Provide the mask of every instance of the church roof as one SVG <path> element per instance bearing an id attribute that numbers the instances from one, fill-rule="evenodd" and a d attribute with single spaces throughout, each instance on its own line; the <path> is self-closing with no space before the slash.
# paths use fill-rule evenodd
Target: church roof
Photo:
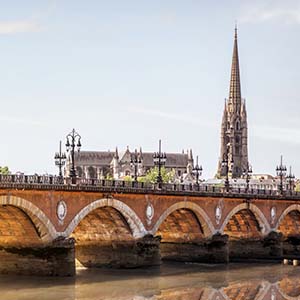
<path id="1" fill-rule="evenodd" d="M 79 153 L 75 153 L 75 160 L 78 165 L 83 166 L 109 166 L 114 158 L 115 152 L 107 151 L 82 151 Z M 166 162 L 165 166 L 168 168 L 186 168 L 188 161 L 188 154 L 178 153 L 166 153 Z M 146 167 L 154 167 L 153 156 L 154 152 L 142 152 L 143 166 Z M 126 150 L 124 154 L 120 152 L 120 162 L 130 162 L 131 154 L 129 150 Z"/>
<path id="2" fill-rule="evenodd" d="M 188 162 L 188 154 L 176 153 L 166 153 L 166 162 L 165 166 L 168 168 L 176 168 L 180 167 L 182 168 L 187 166 Z M 142 153 L 143 159 L 143 165 L 146 167 L 151 167 L 154 165 L 153 161 L 153 157 L 154 153 L 146 152 L 147 153 Z"/>
<path id="3" fill-rule="evenodd" d="M 75 160 L 78 164 L 82 166 L 83 165 L 92 166 L 90 165 L 97 166 L 109 166 L 113 158 L 115 153 L 110 151 L 81 151 L 80 153 L 76 152 L 75 155 Z"/>

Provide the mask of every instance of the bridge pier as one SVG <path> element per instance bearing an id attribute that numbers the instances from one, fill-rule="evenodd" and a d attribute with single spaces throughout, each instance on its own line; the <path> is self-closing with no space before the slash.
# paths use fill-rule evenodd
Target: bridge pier
<path id="1" fill-rule="evenodd" d="M 272 231 L 266 237 L 258 238 L 260 237 L 252 238 L 242 238 L 231 240 L 230 239 L 228 245 L 229 247 L 229 261 L 250 260 L 259 260 L 280 259 L 282 256 L 282 234 Z"/>
<path id="2" fill-rule="evenodd" d="M 74 243 L 74 239 L 59 239 L 48 245 L 30 246 L 23 247 L 10 245 L 0 245 L 0 274 L 25 275 L 48 276 L 75 276 L 75 266 Z"/>
<path id="3" fill-rule="evenodd" d="M 228 252 L 228 235 L 214 234 L 211 238 L 196 242 L 162 242 L 160 246 L 161 252 L 162 260 L 189 262 L 216 263 L 228 263 L 229 259 Z"/>
<path id="4" fill-rule="evenodd" d="M 139 239 L 130 241 L 118 241 L 90 243 L 80 244 L 76 245 L 76 258 L 80 264 L 86 267 L 103 267 L 126 268 L 134 268 L 138 267 L 160 265 L 161 262 L 159 245 L 160 243 L 160 238 L 149 235 Z"/>
<path id="5" fill-rule="evenodd" d="M 300 255 L 300 235 L 292 235 L 294 236 L 285 237 L 282 242 L 283 254 L 284 257 L 292 257 L 290 258 L 298 257 L 299 259 Z"/>

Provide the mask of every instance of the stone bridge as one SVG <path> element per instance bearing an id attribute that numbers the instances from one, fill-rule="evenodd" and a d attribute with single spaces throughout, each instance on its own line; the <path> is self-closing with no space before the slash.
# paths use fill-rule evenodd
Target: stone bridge
<path id="1" fill-rule="evenodd" d="M 109 181 L 95 182 L 83 182 L 73 186 L 67 182 L 59 183 L 50 178 L 34 180 L 26 177 L 6 177 L 0 176 L 0 273 L 11 273 L 57 275 L 75 275 L 75 264 L 90 267 L 110 266 L 115 267 L 132 267 L 158 265 L 163 260 L 190 261 L 222 263 L 244 259 L 270 259 L 277 260 L 283 257 L 300 257 L 300 195 L 296 193 L 277 194 L 269 191 L 233 191 L 225 192 L 221 189 L 210 188 L 203 186 L 186 186 L 165 185 L 161 186 Z"/>

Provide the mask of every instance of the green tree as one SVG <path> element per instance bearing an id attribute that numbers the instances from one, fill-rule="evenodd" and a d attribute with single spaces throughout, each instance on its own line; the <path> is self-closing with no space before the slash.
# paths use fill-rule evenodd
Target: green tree
<path id="1" fill-rule="evenodd" d="M 131 182 L 133 180 L 131 176 L 130 175 L 126 175 L 123 179 L 124 181 Z"/>
<path id="2" fill-rule="evenodd" d="M 152 168 L 147 172 L 145 176 L 139 177 L 138 180 L 139 182 L 154 183 L 157 181 L 158 171 L 158 167 L 153 167 L 155 168 Z M 174 181 L 175 177 L 175 171 L 173 168 L 172 170 L 168 172 L 165 167 L 162 167 L 161 170 L 161 174 L 163 182 L 164 183 L 169 183 Z"/>
<path id="3" fill-rule="evenodd" d="M 3 167 L 0 166 L 0 174 L 5 175 L 9 175 L 10 173 L 9 168 L 7 166 Z"/>

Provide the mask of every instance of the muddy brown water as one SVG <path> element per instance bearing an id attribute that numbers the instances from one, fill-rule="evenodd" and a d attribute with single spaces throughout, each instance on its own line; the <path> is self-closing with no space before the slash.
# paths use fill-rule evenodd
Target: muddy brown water
<path id="1" fill-rule="evenodd" d="M 281 300 L 300 299 L 300 267 L 286 266 L 278 264 L 241 264 L 219 265 L 187 264 L 164 264 L 164 266 L 147 269 L 116 270 L 104 269 L 78 269 L 76 278 L 57 278 L 0 276 L 0 299 L 11 300 L 48 300 L 52 299 L 59 300 L 103 300 L 172 300 L 221 300 L 225 299 L 242 300 Z"/>

